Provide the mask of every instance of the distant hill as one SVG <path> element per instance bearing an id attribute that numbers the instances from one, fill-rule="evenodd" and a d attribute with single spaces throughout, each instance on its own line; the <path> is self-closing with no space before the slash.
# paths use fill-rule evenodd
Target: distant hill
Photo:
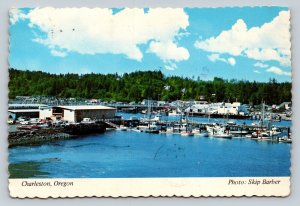
<path id="1" fill-rule="evenodd" d="M 159 99 L 167 101 L 182 100 L 199 99 L 200 96 L 205 97 L 209 101 L 233 101 L 237 100 L 246 103 L 260 104 L 263 99 L 268 104 L 279 104 L 286 101 L 291 101 L 291 82 L 279 83 L 272 79 L 266 83 L 231 80 L 225 80 L 217 77 L 210 81 L 195 80 L 176 76 L 168 77 L 164 76 L 161 71 L 138 71 L 122 75 L 116 74 L 87 74 L 83 75 L 73 74 L 51 74 L 39 71 L 24 71 L 10 68 L 9 71 L 10 78 L 9 85 L 9 98 L 12 99 L 18 96 L 24 96 L 41 95 L 45 96 L 70 97 L 90 98 L 130 102 L 131 101 L 141 101 L 149 98 L 155 100 Z"/>

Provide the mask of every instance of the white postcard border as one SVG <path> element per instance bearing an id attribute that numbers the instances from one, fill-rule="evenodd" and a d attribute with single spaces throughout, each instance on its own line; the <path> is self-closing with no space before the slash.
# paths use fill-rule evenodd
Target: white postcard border
<path id="1" fill-rule="evenodd" d="M 9 179 L 9 188 L 11 197 L 18 198 L 42 198 L 89 197 L 147 197 L 151 196 L 158 197 L 169 197 L 173 196 L 182 197 L 197 197 L 220 196 L 224 197 L 239 196 L 268 196 L 285 197 L 290 194 L 290 177 L 233 177 L 229 178 L 224 178 L 79 178 L 73 179 L 69 178 L 53 179 Z"/>

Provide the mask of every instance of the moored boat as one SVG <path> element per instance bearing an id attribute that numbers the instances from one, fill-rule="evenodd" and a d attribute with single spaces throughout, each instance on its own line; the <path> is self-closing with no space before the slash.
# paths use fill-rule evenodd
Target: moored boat
<path id="1" fill-rule="evenodd" d="M 232 134 L 229 133 L 229 131 L 226 131 L 224 126 L 219 125 L 215 125 L 213 126 L 206 126 L 209 136 L 217 138 L 226 138 L 230 139 L 232 138 Z"/>
<path id="2" fill-rule="evenodd" d="M 181 134 L 181 136 L 194 136 L 194 133 L 191 131 L 183 131 L 179 134 Z"/>

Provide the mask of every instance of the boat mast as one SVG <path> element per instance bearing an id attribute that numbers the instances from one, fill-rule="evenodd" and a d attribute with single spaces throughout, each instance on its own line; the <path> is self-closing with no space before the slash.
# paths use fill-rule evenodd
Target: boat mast
<path id="1" fill-rule="evenodd" d="M 262 107 L 262 126 L 264 126 L 264 116 L 265 114 L 264 115 L 265 111 L 265 107 L 264 109 L 265 105 L 264 101 L 263 100 Z"/>
<path id="2" fill-rule="evenodd" d="M 150 121 L 151 115 L 151 110 L 150 99 L 148 97 L 148 115 Z"/>

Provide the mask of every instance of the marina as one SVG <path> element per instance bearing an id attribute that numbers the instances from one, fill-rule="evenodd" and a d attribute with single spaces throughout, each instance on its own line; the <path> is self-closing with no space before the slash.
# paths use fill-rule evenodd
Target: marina
<path id="1" fill-rule="evenodd" d="M 291 121 L 265 121 L 265 125 L 257 124 L 257 120 L 249 119 L 233 119 L 190 116 L 182 114 L 169 116 L 152 113 L 133 113 L 116 112 L 113 118 L 101 119 L 84 118 L 79 122 L 73 123 L 60 119 L 54 120 L 33 118 L 29 119 L 21 118 L 9 125 L 9 157 L 11 178 L 54 178 L 67 177 L 72 178 L 80 176 L 93 178 L 100 177 L 204 177 L 253 176 L 290 176 L 290 144 L 292 140 L 290 133 Z M 18 173 L 20 166 L 24 173 Z M 70 171 L 69 168 L 78 168 Z"/>
<path id="2" fill-rule="evenodd" d="M 60 106 L 58 105 L 50 106 L 43 104 L 9 104 L 9 116 L 8 123 L 13 126 L 9 129 L 10 133 L 8 138 L 10 147 L 18 145 L 37 144 L 47 141 L 52 140 L 52 138 L 35 138 L 29 139 L 27 133 L 32 136 L 37 136 L 37 130 L 39 134 L 58 133 L 64 133 L 76 137 L 84 134 L 103 133 L 107 130 L 115 130 L 130 132 L 140 132 L 156 134 L 180 135 L 184 137 L 194 136 L 203 137 L 225 138 L 229 139 L 236 137 L 248 138 L 254 140 L 288 143 L 292 143 L 290 124 L 284 124 L 285 120 L 273 118 L 281 115 L 265 111 L 265 102 L 262 103 L 261 112 L 256 115 L 250 114 L 246 105 L 241 108 L 241 103 L 236 102 L 232 103 L 217 103 L 207 104 L 207 102 L 194 103 L 194 107 L 200 108 L 201 107 L 206 108 L 205 117 L 190 114 L 192 102 L 180 102 L 182 107 L 165 106 L 164 110 L 152 108 L 152 104 L 148 99 L 147 104 L 147 109 L 139 113 L 128 113 L 115 107 L 94 104 L 92 105 L 70 105 Z M 247 117 L 233 119 L 228 117 L 233 114 L 244 116 L 246 112 Z M 222 115 L 223 118 L 211 117 L 212 114 Z M 182 105 L 190 105 L 184 110 Z M 20 110 L 24 116 L 18 116 Z M 22 138 L 21 134 L 25 134 L 26 138 Z M 255 116 L 255 118 L 250 118 L 250 116 Z"/>

